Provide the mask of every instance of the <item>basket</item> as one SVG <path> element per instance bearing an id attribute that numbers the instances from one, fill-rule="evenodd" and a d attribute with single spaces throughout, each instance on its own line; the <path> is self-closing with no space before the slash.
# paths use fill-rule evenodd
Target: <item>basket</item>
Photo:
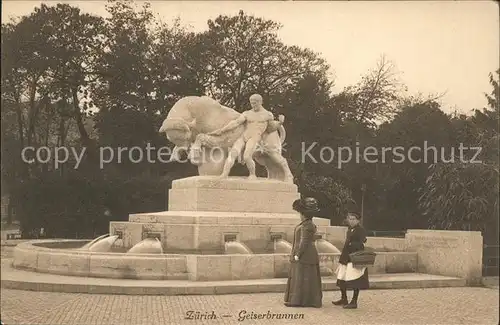
<path id="1" fill-rule="evenodd" d="M 374 265 L 376 254 L 375 252 L 363 250 L 364 251 L 359 251 L 349 254 L 350 260 L 352 262 L 353 266 L 361 266 L 365 267 Z"/>

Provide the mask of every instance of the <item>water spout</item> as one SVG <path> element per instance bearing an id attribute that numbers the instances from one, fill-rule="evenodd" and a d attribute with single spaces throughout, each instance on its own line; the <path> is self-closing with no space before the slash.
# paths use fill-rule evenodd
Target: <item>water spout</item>
<path id="1" fill-rule="evenodd" d="M 109 252 L 111 251 L 111 247 L 118 238 L 120 236 L 114 235 L 104 238 L 103 238 L 97 241 L 88 248 L 89 251 L 98 252 Z"/>
<path id="2" fill-rule="evenodd" d="M 322 239 L 317 239 L 315 242 L 318 253 L 335 253 L 339 254 L 342 252 L 338 249 L 332 244 L 326 240 L 321 238 Z"/>
<path id="3" fill-rule="evenodd" d="M 292 244 L 287 241 L 282 239 L 278 239 L 274 241 L 274 253 L 283 254 L 290 254 L 292 251 Z"/>
<path id="4" fill-rule="evenodd" d="M 124 243 L 123 239 L 119 237 L 113 244 L 112 246 L 112 250 L 114 247 L 114 249 L 118 249 L 118 250 L 124 247 Z"/>
<path id="5" fill-rule="evenodd" d="M 109 232 L 108 234 L 105 234 L 98 237 L 81 247 L 80 250 L 89 250 L 89 248 L 97 242 L 104 238 L 105 238 L 109 236 Z"/>
<path id="6" fill-rule="evenodd" d="M 228 241 L 226 242 L 225 243 L 225 254 L 253 254 L 252 252 L 245 244 L 238 241 Z"/>
<path id="7" fill-rule="evenodd" d="M 135 245 L 129 250 L 128 249 L 127 254 L 163 254 L 163 249 L 161 243 L 159 239 L 155 237 L 156 238 L 147 238 L 143 240 Z"/>

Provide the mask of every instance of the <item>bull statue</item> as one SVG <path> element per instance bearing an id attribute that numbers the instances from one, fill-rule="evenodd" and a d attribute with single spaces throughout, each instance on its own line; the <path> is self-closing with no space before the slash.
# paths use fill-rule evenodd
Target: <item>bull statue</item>
<path id="1" fill-rule="evenodd" d="M 163 122 L 159 132 L 166 134 L 167 139 L 175 145 L 171 157 L 171 161 L 180 161 L 182 152 L 187 154 L 191 163 L 197 165 L 199 175 L 227 177 L 237 158 L 248 167 L 250 178 L 255 178 L 255 161 L 266 168 L 269 179 L 293 183 L 293 177 L 286 160 L 282 155 L 282 148 L 286 135 L 283 125 L 284 116 L 280 116 L 279 121 L 275 121 L 273 115 L 262 107 L 262 96 L 255 94 L 250 97 L 252 109 L 242 113 L 238 112 L 231 108 L 222 105 L 210 97 L 189 96 L 181 99 L 176 102 Z"/>

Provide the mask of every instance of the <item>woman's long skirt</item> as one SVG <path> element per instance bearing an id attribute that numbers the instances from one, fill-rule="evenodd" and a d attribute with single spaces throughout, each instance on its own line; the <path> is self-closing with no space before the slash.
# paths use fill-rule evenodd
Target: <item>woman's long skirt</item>
<path id="1" fill-rule="evenodd" d="M 358 289 L 362 290 L 370 288 L 369 287 L 368 269 L 365 267 L 359 268 L 354 266 L 350 261 L 347 265 L 340 264 L 336 270 L 337 282 L 337 286 L 342 289 Z"/>
<path id="2" fill-rule="evenodd" d="M 285 303 L 288 303 L 293 306 L 302 307 L 314 307 L 318 308 L 322 306 L 322 285 L 319 264 L 304 264 L 297 262 L 291 262 L 290 269 L 284 299 Z"/>

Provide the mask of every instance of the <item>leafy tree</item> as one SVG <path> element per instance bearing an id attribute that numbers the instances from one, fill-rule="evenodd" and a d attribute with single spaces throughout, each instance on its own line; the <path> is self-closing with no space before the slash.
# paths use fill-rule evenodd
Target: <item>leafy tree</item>
<path id="1" fill-rule="evenodd" d="M 306 172 L 299 175 L 298 178 L 299 189 L 302 195 L 315 197 L 319 201 L 321 212 L 319 216 L 330 219 L 333 225 L 339 225 L 345 217 L 347 213 L 351 208 L 354 202 L 350 190 L 341 184 L 335 181 L 332 177 L 315 175 L 315 174 Z"/>
<path id="2" fill-rule="evenodd" d="M 445 159 L 450 160 L 451 148 L 454 144 L 453 137 L 454 129 L 449 117 L 440 110 L 438 103 L 432 102 L 423 103 L 402 108 L 401 112 L 397 114 L 393 121 L 382 124 L 377 133 L 375 144 L 379 151 L 379 163 L 374 164 L 373 176 L 367 185 L 367 207 L 372 215 L 376 215 L 379 225 L 385 230 L 397 230 L 415 227 L 426 227 L 426 220 L 422 219 L 418 206 L 419 188 L 423 187 L 428 176 L 428 168 L 432 163 Z M 381 152 L 385 148 L 390 149 L 385 154 L 385 163 Z"/>
<path id="3" fill-rule="evenodd" d="M 460 117 L 456 123 L 466 132 L 459 132 L 460 140 L 474 147 L 481 147 L 482 151 L 478 159 L 482 162 L 457 162 L 453 164 L 438 163 L 431 166 L 431 172 L 422 191 L 420 199 L 420 205 L 428 219 L 431 228 L 473 230 L 482 230 L 485 234 L 485 241 L 498 240 L 497 227 L 491 227 L 498 224 L 499 200 L 498 196 L 499 186 L 499 157 L 498 144 L 500 138 L 498 128 L 498 80 L 494 80 L 490 73 L 490 83 L 493 89 L 491 96 L 486 94 L 490 106 L 482 111 L 476 110 L 474 116 L 468 117 Z"/>
<path id="4" fill-rule="evenodd" d="M 22 17 L 18 23 L 3 24 L 2 43 L 4 51 L 2 58 L 5 69 L 2 73 L 2 86 L 6 91 L 2 93 L 2 102 L 9 104 L 17 113 L 17 132 L 20 146 L 65 144 L 70 125 L 69 119 L 76 124 L 82 146 L 92 147 L 93 143 L 85 126 L 88 95 L 86 89 L 96 75 L 94 68 L 95 59 L 98 54 L 102 29 L 102 18 L 82 13 L 79 9 L 65 4 L 59 4 L 52 7 L 43 4 L 30 15 Z M 50 138 L 54 128 L 59 132 L 56 140 Z"/>
<path id="5" fill-rule="evenodd" d="M 297 86 L 289 89 L 282 95 L 272 97 L 268 105 L 273 108 L 276 114 L 284 114 L 286 117 L 285 126 L 287 133 L 284 147 L 285 151 L 284 153 L 290 161 L 295 175 L 303 171 L 312 171 L 321 172 L 324 167 L 321 163 L 315 165 L 314 161 L 307 159 L 303 159 L 303 152 L 310 146 L 315 146 L 311 152 L 312 156 L 318 159 L 321 146 L 331 145 L 334 140 L 340 124 L 340 119 L 338 115 L 338 111 L 334 108 L 331 92 L 332 82 L 325 77 L 310 74 L 305 76 L 297 82 Z"/>
<path id="6" fill-rule="evenodd" d="M 470 163 L 457 163 L 452 165 L 444 164 L 436 164 L 431 166 L 431 174 L 427 180 L 424 192 L 420 199 L 421 207 L 425 210 L 424 214 L 428 217 L 428 221 L 431 228 L 438 229 L 478 230 L 485 231 L 489 225 L 493 225 L 498 214 L 498 194 L 498 170 L 487 165 L 478 166 Z"/>
<path id="7" fill-rule="evenodd" d="M 489 78 L 490 83 L 493 89 L 492 90 L 491 94 L 485 94 L 486 97 L 488 101 L 489 109 L 490 110 L 486 109 L 486 110 L 491 113 L 495 112 L 498 113 L 499 112 L 500 100 L 500 92 L 499 83 L 500 73 L 500 69 L 497 69 L 496 72 L 497 79 L 495 81 L 495 77 L 493 73 L 490 73 Z M 498 114 L 497 114 L 493 117 L 498 120 Z"/>
<path id="8" fill-rule="evenodd" d="M 106 20 L 105 46 L 106 50 L 99 60 L 99 66 L 104 76 L 93 90 L 93 98 L 99 108 L 96 118 L 96 127 L 98 131 L 100 144 L 104 146 L 128 148 L 138 146 L 145 149 L 148 145 L 156 149 L 167 144 L 164 136 L 158 133 L 158 128 L 171 106 L 182 96 L 202 94 L 186 62 L 187 56 L 184 52 L 192 54 L 193 36 L 180 26 L 179 21 L 170 26 L 156 21 L 148 3 L 139 8 L 130 1 L 109 1 L 107 9 L 111 16 Z M 137 164 L 131 163 L 126 159 L 121 163 L 111 165 L 127 173 L 159 173 L 164 167 L 149 162 L 145 159 Z M 156 157 L 156 150 L 151 150 L 152 157 Z"/>
<path id="9" fill-rule="evenodd" d="M 203 72 L 201 81 L 207 94 L 219 100 L 225 105 L 241 110 L 248 105 L 248 97 L 255 92 L 259 93 L 267 99 L 274 94 L 282 93 L 289 89 L 294 88 L 304 75 L 313 74 L 323 75 L 327 72 L 328 66 L 325 61 L 312 51 L 294 46 L 287 46 L 280 41 L 276 33 L 282 27 L 279 23 L 250 15 L 241 11 L 235 16 L 218 16 L 215 20 L 208 20 L 208 30 L 198 37 L 199 48 L 203 49 L 199 56 L 200 60 L 196 63 L 197 69 Z"/>

